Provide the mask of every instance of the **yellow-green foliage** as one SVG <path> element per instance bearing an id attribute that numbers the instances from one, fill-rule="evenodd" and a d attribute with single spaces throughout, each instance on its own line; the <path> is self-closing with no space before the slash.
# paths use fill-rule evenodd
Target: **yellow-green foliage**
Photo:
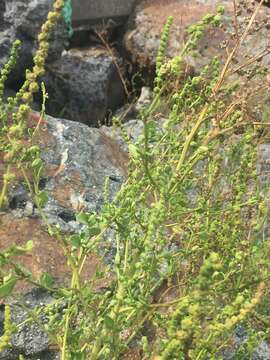
<path id="1" fill-rule="evenodd" d="M 13 324 L 11 318 L 11 308 L 9 305 L 5 305 L 4 320 L 4 332 L 2 336 L 0 338 L 0 353 L 10 346 L 10 342 L 12 333 L 14 333 L 14 329 L 16 328 Z"/>
<path id="2" fill-rule="evenodd" d="M 130 157 L 127 180 L 111 202 L 108 183 L 105 183 L 104 204 L 99 214 L 79 213 L 76 219 L 85 226 L 80 233 L 65 237 L 56 229 L 49 227 L 50 234 L 63 246 L 72 275 L 69 287 L 54 287 L 50 275 L 44 274 L 39 280 L 25 271 L 12 261 L 15 250 L 0 254 L 0 265 L 10 265 L 14 272 L 12 280 L 25 279 L 55 293 L 55 302 L 42 309 L 49 319 L 44 329 L 58 346 L 62 360 L 118 360 L 132 345 L 141 350 L 142 359 L 179 360 L 196 360 L 219 359 L 238 325 L 243 325 L 250 335 L 241 350 L 246 360 L 258 342 L 269 335 L 269 311 L 266 307 L 270 274 L 269 261 L 269 241 L 262 241 L 262 229 L 268 220 L 269 208 L 265 200 L 268 189 L 262 191 L 257 170 L 257 145 L 264 140 L 257 131 L 242 102 L 235 100 L 246 91 L 246 83 L 242 90 L 231 84 L 228 75 L 228 65 L 246 36 L 245 30 L 224 68 L 219 58 L 213 58 L 200 74 L 186 79 L 183 83 L 176 81 L 182 73 L 183 56 L 193 51 L 207 26 L 219 26 L 224 9 L 219 7 L 217 14 L 210 14 L 188 29 L 189 36 L 181 54 L 170 60 L 166 60 L 165 51 L 172 19 L 168 19 L 162 37 L 157 62 L 154 98 L 150 106 L 140 111 L 144 129 L 136 143 L 131 143 L 124 126 L 119 124 L 129 148 Z M 33 71 L 27 73 L 27 80 L 16 97 L 8 102 L 7 110 L 21 99 L 25 101 L 12 116 L 14 123 L 3 134 L 9 133 L 10 143 L 2 142 L 6 148 L 7 164 L 27 165 L 33 171 L 34 189 L 30 191 L 46 224 L 46 218 L 41 209 L 47 195 L 38 192 L 38 181 L 42 165 L 38 148 L 33 145 L 21 158 L 17 156 L 21 132 L 16 126 L 22 122 L 29 110 L 29 102 L 37 88 L 36 78 L 44 72 L 44 62 L 48 49 L 48 33 L 58 16 L 50 14 L 39 38 L 40 45 L 35 60 Z M 104 272 L 99 271 L 91 281 L 83 282 L 81 275 L 89 255 L 94 253 L 106 258 L 113 253 L 114 258 Z M 97 283 L 111 273 L 111 284 L 97 292 Z M 102 244 L 106 243 L 108 234 L 113 234 L 114 245 L 108 255 Z M 38 310 L 29 314 L 33 321 L 38 321 Z M 63 2 L 55 1 L 55 9 L 58 13 Z M 7 167 L 6 184 L 10 181 L 11 172 Z M 2 205 L 6 192 L 5 188 L 2 192 Z M 4 278 L 4 271 L 0 268 L 0 275 Z M 25 181 L 33 188 L 26 176 Z M 164 121 L 158 121 L 161 114 Z M 4 292 L 8 287 L 0 287 Z"/>
<path id="3" fill-rule="evenodd" d="M 23 137 L 28 130 L 26 122 L 31 110 L 30 105 L 32 101 L 33 94 L 39 90 L 38 79 L 45 71 L 44 66 L 48 54 L 49 44 L 49 38 L 50 34 L 61 14 L 62 9 L 64 5 L 64 0 L 56 0 L 53 6 L 53 10 L 49 12 L 47 20 L 44 24 L 38 37 L 38 49 L 33 59 L 34 65 L 33 70 L 26 70 L 26 79 L 22 87 L 17 93 L 15 97 L 8 98 L 7 104 L 4 104 L 3 97 L 4 85 L 8 75 L 15 65 L 20 45 L 20 41 L 15 41 L 12 49 L 10 58 L 1 73 L 0 82 L 0 120 L 2 124 L 1 135 L 0 150 L 5 153 L 4 157 L 5 167 L 5 173 L 3 177 L 3 186 L 0 195 L 0 209 L 6 205 L 8 188 L 14 179 L 14 175 L 11 169 L 11 164 L 17 163 L 17 165 L 25 169 L 29 166 L 28 161 L 33 162 L 37 152 L 26 150 L 22 140 Z"/>

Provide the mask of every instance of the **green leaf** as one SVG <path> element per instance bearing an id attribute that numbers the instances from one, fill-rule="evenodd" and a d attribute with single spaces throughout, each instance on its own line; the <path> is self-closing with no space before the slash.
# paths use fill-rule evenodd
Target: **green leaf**
<path id="1" fill-rule="evenodd" d="M 45 272 L 44 272 L 41 277 L 40 280 L 40 284 L 46 287 L 52 287 L 53 283 L 54 285 L 54 280 L 52 276 L 49 273 Z"/>
<path id="2" fill-rule="evenodd" d="M 33 249 L 34 245 L 32 240 L 31 240 L 27 241 L 27 242 L 25 246 L 26 251 L 31 251 Z"/>
<path id="3" fill-rule="evenodd" d="M 89 215 L 85 213 L 80 213 L 76 216 L 76 220 L 82 224 L 87 225 L 88 225 L 88 223 Z"/>
<path id="4" fill-rule="evenodd" d="M 157 133 L 157 125 L 155 121 L 151 120 L 152 121 L 147 122 L 146 127 L 146 129 L 148 133 L 149 138 L 154 138 Z"/>
<path id="5" fill-rule="evenodd" d="M 97 219 L 97 215 L 95 213 L 90 215 L 89 214 L 88 221 L 88 225 L 92 226 L 97 224 L 98 223 Z"/>
<path id="6" fill-rule="evenodd" d="M 12 256 L 16 256 L 25 254 L 27 252 L 31 251 L 33 247 L 33 241 L 31 240 L 29 240 L 26 244 L 25 246 L 11 246 L 7 253 L 9 257 Z"/>
<path id="7" fill-rule="evenodd" d="M 31 278 L 32 274 L 29 270 L 20 264 L 14 264 L 14 270 L 17 275 L 21 278 Z"/>
<path id="8" fill-rule="evenodd" d="M 100 232 L 100 228 L 96 226 L 96 227 L 89 228 L 88 230 L 88 234 L 90 237 L 98 235 Z"/>
<path id="9" fill-rule="evenodd" d="M 77 250 L 81 245 L 81 237 L 79 235 L 75 234 L 76 235 L 72 235 L 70 239 L 71 241 L 72 246 L 76 248 Z"/>
<path id="10" fill-rule="evenodd" d="M 109 330 L 113 330 L 115 326 L 115 324 L 113 320 L 108 316 L 105 316 L 104 321 L 105 325 Z"/>
<path id="11" fill-rule="evenodd" d="M 37 199 L 38 204 L 41 208 L 45 206 L 45 205 L 48 201 L 49 197 L 48 198 L 48 193 L 45 191 L 43 191 L 38 194 L 36 199 Z"/>
<path id="12" fill-rule="evenodd" d="M 15 277 L 11 277 L 1 286 L 0 287 L 0 297 L 5 297 L 11 294 L 12 291 L 17 281 L 17 278 Z"/>
<path id="13" fill-rule="evenodd" d="M 32 165 L 32 168 L 40 168 L 43 164 L 42 160 L 39 158 L 38 158 L 34 160 L 31 165 Z"/>

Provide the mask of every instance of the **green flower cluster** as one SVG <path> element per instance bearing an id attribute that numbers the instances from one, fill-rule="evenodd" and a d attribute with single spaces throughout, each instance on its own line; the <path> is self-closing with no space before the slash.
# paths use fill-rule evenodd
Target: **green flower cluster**
<path id="1" fill-rule="evenodd" d="M 21 90 L 17 95 L 17 97 L 22 99 L 26 104 L 30 104 L 32 102 L 32 98 L 33 94 L 39 90 L 39 85 L 37 79 L 45 73 L 45 62 L 48 55 L 49 45 L 49 37 L 52 30 L 55 26 L 58 20 L 61 15 L 61 12 L 64 6 L 64 0 L 58 0 L 54 2 L 53 11 L 49 12 L 48 15 L 47 20 L 42 26 L 40 34 L 38 36 L 38 49 L 33 59 L 34 65 L 32 72 L 28 70 L 26 73 L 26 80 Z"/>
<path id="2" fill-rule="evenodd" d="M 159 71 L 163 63 L 165 58 L 165 54 L 167 47 L 170 31 L 173 21 L 173 17 L 171 16 L 169 16 L 166 22 L 161 36 L 160 43 L 156 60 L 156 73 L 158 74 Z"/>
<path id="3" fill-rule="evenodd" d="M 222 16 L 224 12 L 224 8 L 223 6 L 219 6 L 217 10 L 217 14 L 216 15 L 212 14 L 208 14 L 203 17 L 202 20 L 193 25 L 192 25 L 187 29 L 187 33 L 188 33 L 190 37 L 188 42 L 187 42 L 185 47 L 186 47 L 185 51 L 188 51 L 195 50 L 198 42 L 202 37 L 207 27 L 211 25 L 215 27 L 218 27 L 221 23 L 222 18 L 220 17 Z"/>
<path id="4" fill-rule="evenodd" d="M 5 126 L 2 127 L 3 136 L 2 138 L 6 140 L 0 143 L 0 145 L 4 153 L 4 162 L 7 166 L 3 179 L 3 185 L 0 196 L 0 209 L 7 203 L 7 194 L 9 186 L 14 178 L 14 174 L 11 170 L 11 164 L 20 163 L 19 156 L 24 163 L 26 151 L 22 139 L 27 128 L 26 120 L 28 119 L 31 110 L 30 105 L 33 99 L 33 94 L 39 90 L 38 78 L 45 73 L 45 62 L 48 55 L 49 43 L 49 37 L 52 30 L 55 26 L 58 20 L 61 15 L 64 4 L 64 0 L 55 0 L 52 11 L 48 13 L 47 20 L 42 26 L 40 34 L 38 36 L 38 49 L 33 59 L 34 65 L 32 70 L 26 70 L 26 79 L 20 90 L 17 93 L 15 97 L 9 97 L 5 105 L 3 99 L 4 85 L 10 72 L 15 65 L 17 58 L 20 45 L 20 41 L 15 41 L 12 48 L 10 57 L 7 63 L 1 72 L 0 83 L 0 119 Z M 27 162 L 23 165 L 27 168 Z M 24 167 L 20 164 L 22 168 Z"/>
<path id="5" fill-rule="evenodd" d="M 13 333 L 16 327 L 13 324 L 11 318 L 11 309 L 10 305 L 5 304 L 4 321 L 4 332 L 1 338 L 0 339 L 0 353 L 9 347 L 12 333 Z"/>
<path id="6" fill-rule="evenodd" d="M 0 121 L 4 121 L 5 112 L 3 111 L 4 109 L 3 95 L 4 93 L 5 83 L 10 73 L 14 67 L 16 63 L 18 55 L 19 47 L 20 49 L 21 44 L 20 40 L 16 40 L 13 44 L 9 58 L 8 62 L 3 66 L 5 67 L 1 70 L 0 77 Z"/>
<path id="7" fill-rule="evenodd" d="M 201 319 L 204 317 L 208 310 L 207 301 L 209 298 L 210 288 L 214 280 L 213 275 L 222 270 L 222 266 L 218 253 L 211 253 L 207 260 L 206 259 L 201 267 L 199 275 L 197 279 L 197 288 L 187 297 L 183 297 L 171 317 L 168 328 L 168 335 L 170 339 L 166 345 L 160 357 L 160 360 L 169 360 L 174 358 L 175 354 L 187 354 L 187 350 L 190 352 L 194 345 L 193 342 L 198 346 L 197 342 L 201 337 Z"/>

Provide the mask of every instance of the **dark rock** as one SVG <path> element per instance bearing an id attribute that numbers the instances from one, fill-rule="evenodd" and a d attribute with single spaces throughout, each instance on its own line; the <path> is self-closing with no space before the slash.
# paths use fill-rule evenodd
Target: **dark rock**
<path id="1" fill-rule="evenodd" d="M 26 189 L 22 184 L 18 184 L 17 186 L 12 187 L 9 196 L 9 207 L 14 210 L 14 209 L 19 208 L 24 208 L 26 204 L 26 203 L 29 199 L 28 193 Z"/>
<path id="2" fill-rule="evenodd" d="M 41 178 L 39 182 L 39 190 L 43 190 L 45 188 L 47 181 L 47 179 L 45 178 Z"/>
<path id="3" fill-rule="evenodd" d="M 107 50 L 100 48 L 88 48 L 86 49 L 73 49 L 64 52 L 61 58 L 49 66 L 45 79 L 46 88 L 50 96 L 48 100 L 46 108 L 47 112 L 53 116 L 59 116 L 77 121 L 90 125 L 95 126 L 103 122 L 108 110 L 114 110 L 122 104 L 124 100 L 124 90 L 116 67 L 114 61 L 118 61 L 117 57 L 113 57 Z"/>
<path id="4" fill-rule="evenodd" d="M 22 45 L 16 67 L 12 74 L 12 79 L 8 80 L 14 84 L 23 76 L 25 69 L 31 67 L 32 63 L 32 59 L 36 44 L 36 39 L 40 29 L 46 18 L 49 11 L 52 8 L 53 0 L 26 0 L 22 1 L 12 0 L 1 0 L 0 11 L 0 69 L 8 58 L 12 44 L 16 39 L 20 39 L 22 41 Z M 49 55 L 48 61 L 53 61 L 61 56 L 61 53 L 67 41 L 68 35 L 63 21 L 60 21 L 51 36 Z"/>
<path id="5" fill-rule="evenodd" d="M 67 223 L 71 221 L 75 221 L 76 220 L 76 216 L 75 216 L 74 212 L 68 209 L 65 209 L 63 210 L 58 213 L 58 217 L 60 217 L 63 221 L 67 222 Z"/>
<path id="6" fill-rule="evenodd" d="M 57 359 L 56 354 L 48 350 L 49 340 L 47 336 L 38 325 L 32 322 L 30 323 L 26 322 L 23 326 L 20 325 L 18 331 L 12 336 L 10 348 L 3 351 L 0 355 L 0 360 L 17 360 L 20 354 L 24 356 L 27 359 Z M 42 307 L 52 302 L 54 298 L 47 292 L 40 289 L 34 289 L 29 293 L 28 293 L 20 300 L 11 304 L 12 320 L 16 325 L 22 324 L 28 317 L 28 310 L 34 309 L 38 307 Z M 4 309 L 3 305 L 0 310 L 0 328 L 3 332 Z M 40 315 L 39 321 L 44 324 L 46 323 L 46 317 L 44 315 Z"/>

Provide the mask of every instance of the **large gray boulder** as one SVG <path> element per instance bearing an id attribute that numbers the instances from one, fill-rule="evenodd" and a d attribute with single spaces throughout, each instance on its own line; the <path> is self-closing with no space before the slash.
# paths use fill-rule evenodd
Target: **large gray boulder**
<path id="1" fill-rule="evenodd" d="M 59 224 L 61 233 L 68 235 L 81 229 L 82 225 L 76 221 L 76 214 L 83 210 L 87 212 L 99 211 L 103 203 L 103 192 L 105 179 L 109 178 L 109 190 L 112 197 L 120 187 L 125 177 L 128 155 L 110 135 L 109 128 L 106 135 L 104 131 L 71 121 L 47 116 L 35 140 L 42 150 L 42 157 L 44 161 L 44 173 L 39 186 L 48 193 L 48 201 L 43 210 L 48 222 L 52 224 Z M 26 268 L 32 271 L 37 279 L 45 272 L 50 273 L 57 283 L 69 285 L 70 272 L 65 255 L 60 244 L 56 245 L 54 236 L 50 236 L 29 196 L 23 178 L 18 174 L 17 182 L 9 190 L 9 208 L 0 213 L 0 251 L 12 245 L 23 245 L 31 238 L 34 246 L 32 251 L 25 255 L 15 258 Z M 18 360 L 19 354 L 24 355 L 25 360 L 56 360 L 60 358 L 58 353 L 49 349 L 49 339 L 37 324 L 27 322 L 20 327 L 18 332 L 12 336 L 11 347 L 0 354 L 0 360 Z M 22 324 L 28 316 L 27 308 L 41 307 L 53 301 L 53 297 L 43 291 L 33 288 L 24 281 L 16 285 L 15 294 L 25 294 L 28 290 L 32 290 L 17 302 L 12 302 L 12 319 L 17 324 Z M 90 254 L 82 276 L 85 280 L 91 278 L 97 269 L 101 269 L 104 265 L 98 256 Z M 3 333 L 4 311 L 3 299 L 0 299 L 0 337 Z M 38 118 L 38 114 L 33 113 L 28 123 L 28 127 L 34 127 Z M 0 158 L 0 180 L 3 175 L 3 164 Z M 41 323 L 46 324 L 46 317 L 43 313 L 40 318 Z M 106 237 L 106 248 L 110 247 L 109 241 Z"/>
<path id="2" fill-rule="evenodd" d="M 81 230 L 81 225 L 76 220 L 76 216 L 80 211 L 91 212 L 99 212 L 103 203 L 103 193 L 105 178 L 109 179 L 110 196 L 113 196 L 120 187 L 124 179 L 128 158 L 127 153 L 121 149 L 117 141 L 106 135 L 104 131 L 94 128 L 90 128 L 84 124 L 48 116 L 42 126 L 36 142 L 42 149 L 42 157 L 44 161 L 44 172 L 40 182 L 40 189 L 46 191 L 48 195 L 48 201 L 43 210 L 49 224 L 59 224 L 61 232 L 69 234 Z M 20 260 L 26 267 L 33 271 L 38 278 L 45 272 L 50 273 L 60 283 L 66 283 L 70 273 L 65 256 L 60 246 L 55 246 L 55 238 L 50 236 L 41 220 L 38 212 L 28 195 L 28 191 L 22 175 L 18 174 L 17 180 L 9 190 L 9 208 L 0 214 L 0 251 L 12 245 L 24 245 L 29 239 L 33 239 L 34 249 L 26 256 L 22 256 Z M 90 278 L 99 262 L 96 256 L 90 256 L 85 275 Z M 25 282 L 18 285 L 17 291 L 22 293 L 30 288 Z M 0 180 L 3 175 L 3 164 L 0 158 Z M 35 119 L 27 125 L 35 126 Z"/>

